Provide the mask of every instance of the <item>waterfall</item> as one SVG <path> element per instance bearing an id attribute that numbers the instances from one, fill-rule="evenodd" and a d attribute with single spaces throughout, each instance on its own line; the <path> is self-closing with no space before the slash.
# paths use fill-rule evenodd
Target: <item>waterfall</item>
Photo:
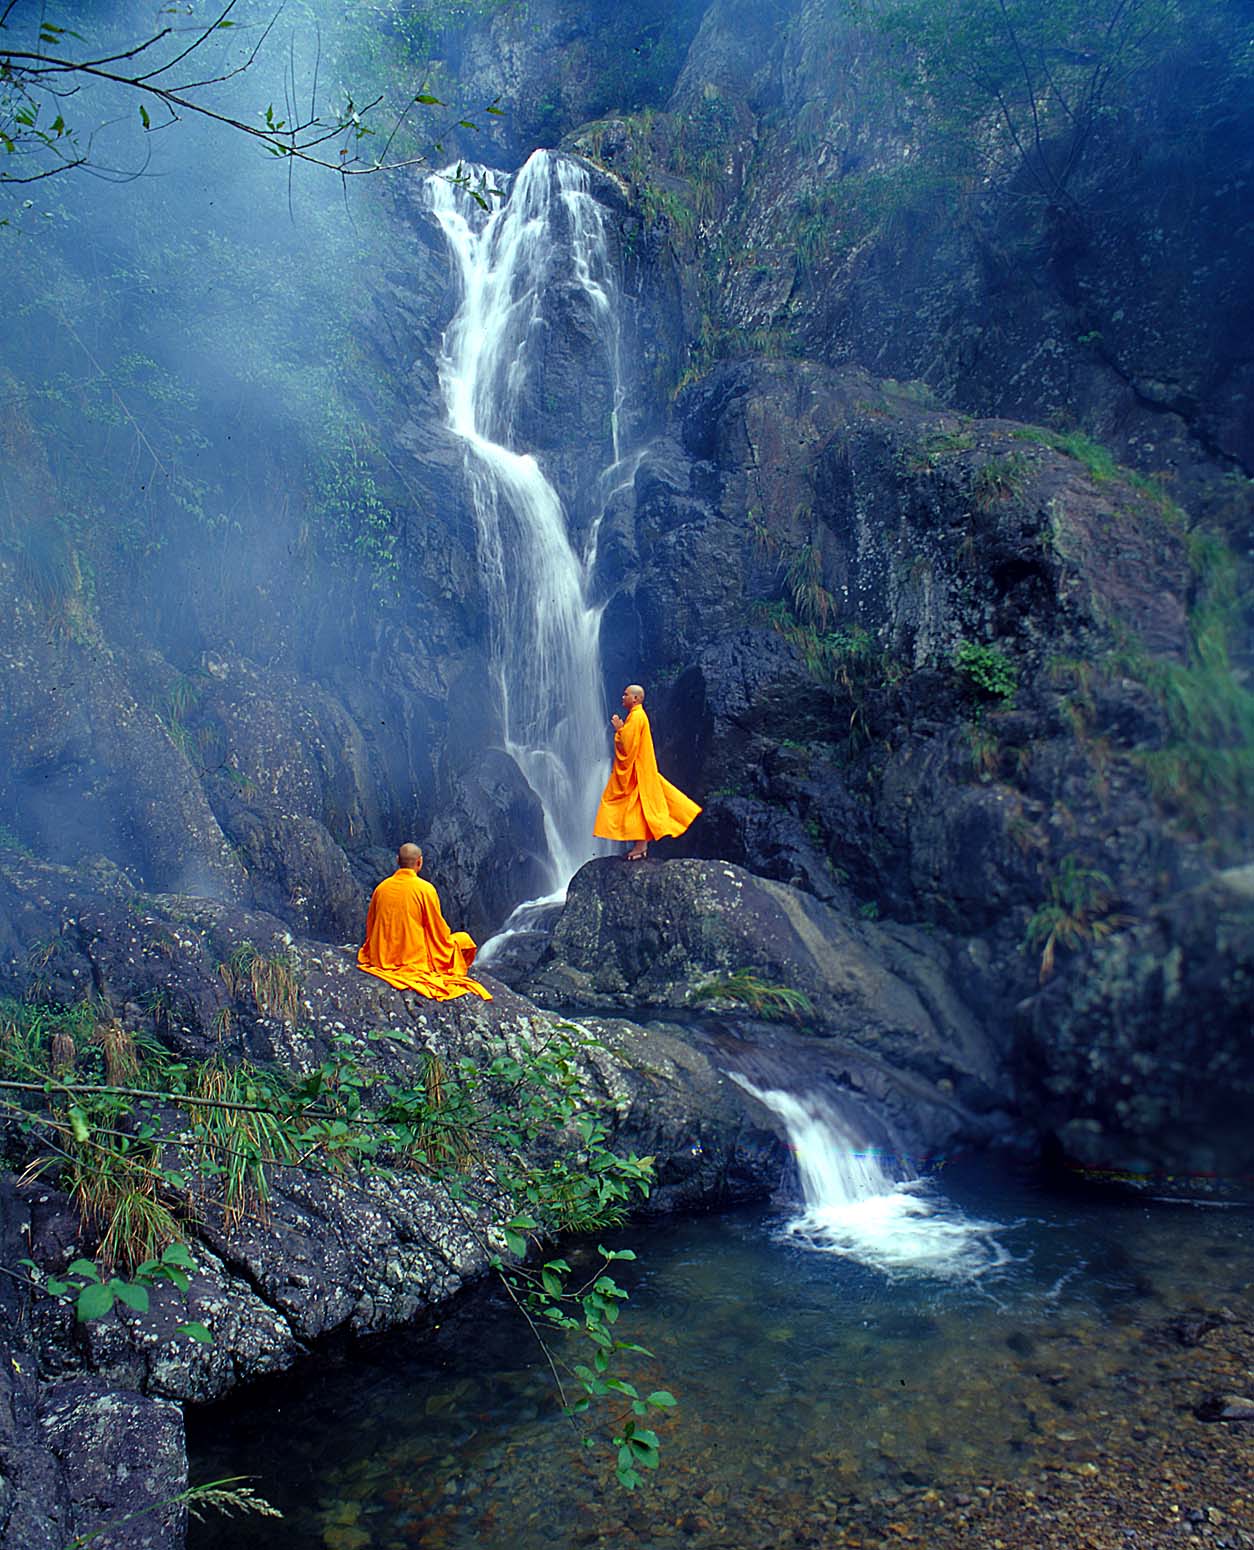
<path id="1" fill-rule="evenodd" d="M 853 1259 L 893 1277 L 914 1273 L 955 1281 L 974 1281 L 1008 1263 L 1011 1257 L 995 1237 L 999 1224 L 969 1218 L 941 1196 L 929 1181 L 916 1177 L 906 1164 L 859 1142 L 848 1119 L 816 1092 L 800 1096 L 774 1089 L 760 1090 L 744 1077 L 732 1072 L 733 1080 L 782 1120 L 795 1156 L 805 1208 L 784 1225 L 783 1235 L 808 1249 Z"/>
<path id="2" fill-rule="evenodd" d="M 613 388 L 610 415 L 611 462 L 600 474 L 603 489 L 620 464 L 619 425 L 623 396 L 617 293 L 606 241 L 603 211 L 588 191 L 587 173 L 578 163 L 547 151 L 536 151 L 513 179 L 485 169 L 472 169 L 487 185 L 508 189 L 504 203 L 485 211 L 467 190 L 439 177 L 426 181 L 427 201 L 444 233 L 461 279 L 462 302 L 444 337 L 440 376 L 450 429 L 463 441 L 483 579 L 490 601 L 490 659 L 500 706 L 503 743 L 538 797 L 543 808 L 552 894 L 560 897 L 574 871 L 600 849 L 590 830 L 606 770 L 606 711 L 602 694 L 598 637 L 601 609 L 587 600 L 600 510 L 581 526 L 589 535 L 581 552 L 572 541 L 567 511 L 534 455 L 518 446 L 517 420 L 533 361 L 542 360 L 551 299 L 559 293 L 582 309 Z"/>

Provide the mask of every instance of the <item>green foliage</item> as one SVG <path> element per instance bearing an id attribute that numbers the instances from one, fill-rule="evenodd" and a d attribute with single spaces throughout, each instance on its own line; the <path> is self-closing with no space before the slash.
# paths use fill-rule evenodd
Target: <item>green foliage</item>
<path id="1" fill-rule="evenodd" d="M 1096 482 L 1108 482 L 1117 478 L 1129 478 L 1128 471 L 1121 469 L 1108 449 L 1079 430 L 1061 433 L 1036 426 L 1019 426 L 1011 434 L 1014 439 L 1033 442 L 1063 453 L 1079 462 Z M 1146 479 L 1141 484 L 1146 488 L 1153 488 Z"/>
<path id="2" fill-rule="evenodd" d="M 1000 648 L 964 640 L 955 647 L 952 657 L 954 667 L 965 684 L 979 695 L 1009 705 L 1013 700 L 1018 687 L 1018 670 L 1016 665 Z"/>
<path id="3" fill-rule="evenodd" d="M 731 974 L 707 979 L 692 990 L 688 999 L 694 1004 L 733 1002 L 746 1007 L 756 1016 L 769 1020 L 789 1019 L 796 1022 L 813 1015 L 813 1004 L 805 992 L 765 981 L 748 970 L 741 970 Z"/>
<path id="4" fill-rule="evenodd" d="M 25 1259 L 20 1262 L 28 1272 L 30 1284 L 50 1297 L 74 1305 L 77 1322 L 84 1322 L 106 1316 L 117 1302 L 139 1313 L 148 1313 L 150 1290 L 160 1284 L 171 1284 L 185 1296 L 196 1267 L 186 1246 L 180 1242 L 166 1245 L 159 1258 L 143 1261 L 133 1266 L 127 1277 L 110 1276 L 105 1280 L 95 1262 L 78 1257 L 58 1276 L 47 1275 L 33 1260 Z M 177 1326 L 177 1331 L 202 1344 L 211 1344 L 213 1336 L 201 1322 L 193 1321 Z"/>
<path id="5" fill-rule="evenodd" d="M 1113 885 L 1107 873 L 1082 865 L 1075 856 L 1066 856 L 1057 873 L 1047 879 L 1047 897 L 1028 921 L 1026 936 L 1027 946 L 1041 949 L 1039 979 L 1043 983 L 1053 974 L 1058 949 L 1076 950 L 1085 945 L 1102 940 L 1127 922 L 1127 917 L 1108 913 L 1114 901 Z"/>
<path id="6" fill-rule="evenodd" d="M 399 542 L 401 524 L 377 484 L 373 467 L 353 446 L 324 460 L 313 484 L 311 519 L 333 552 L 358 558 L 373 570 L 377 585 L 393 587 L 400 576 Z"/>

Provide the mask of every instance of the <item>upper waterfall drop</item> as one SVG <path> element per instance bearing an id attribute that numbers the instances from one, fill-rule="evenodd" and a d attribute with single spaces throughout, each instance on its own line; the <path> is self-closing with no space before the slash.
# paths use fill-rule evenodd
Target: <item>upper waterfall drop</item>
<path id="1" fill-rule="evenodd" d="M 559 895 L 577 868 L 600 849 L 590 830 L 605 771 L 607 713 L 603 702 L 598 641 L 600 610 L 587 599 L 600 511 L 570 515 L 533 452 L 520 444 L 519 419 L 531 372 L 541 365 L 555 297 L 582 309 L 612 391 L 607 469 L 619 463 L 619 413 L 624 397 L 617 293 L 602 210 L 589 191 L 587 170 L 568 158 L 541 149 L 512 178 L 484 169 L 469 169 L 484 184 L 508 190 L 502 204 L 485 211 L 466 187 L 437 176 L 426 180 L 427 200 L 443 231 L 461 279 L 462 301 L 444 337 L 440 378 L 450 429 L 465 443 L 467 476 L 476 522 L 479 561 L 491 607 L 490 659 L 499 697 L 503 742 L 541 802 L 545 819 L 552 891 Z M 589 535 L 581 550 L 572 537 L 572 527 Z"/>

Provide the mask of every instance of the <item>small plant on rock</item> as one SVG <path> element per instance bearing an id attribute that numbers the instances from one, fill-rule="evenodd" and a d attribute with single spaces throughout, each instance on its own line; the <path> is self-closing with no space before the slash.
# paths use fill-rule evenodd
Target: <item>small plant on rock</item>
<path id="1" fill-rule="evenodd" d="M 1108 913 L 1114 901 L 1113 885 L 1109 876 L 1100 870 L 1082 866 L 1073 855 L 1063 860 L 1058 873 L 1047 881 L 1047 897 L 1030 919 L 1027 929 L 1027 945 L 1041 948 L 1039 979 L 1042 984 L 1054 973 L 1057 950 L 1061 947 L 1073 951 L 1108 937 L 1129 920 L 1126 916 Z"/>
<path id="2" fill-rule="evenodd" d="M 1018 670 L 1016 664 L 999 648 L 962 639 L 956 646 L 952 658 L 953 664 L 964 684 L 986 698 L 1007 705 L 1013 702 L 1018 686 Z"/>

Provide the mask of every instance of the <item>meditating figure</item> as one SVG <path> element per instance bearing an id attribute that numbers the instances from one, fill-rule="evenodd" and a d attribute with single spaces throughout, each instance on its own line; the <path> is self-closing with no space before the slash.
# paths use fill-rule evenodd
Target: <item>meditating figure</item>
<path id="1" fill-rule="evenodd" d="M 621 700 L 627 716 L 612 715 L 611 721 L 616 733 L 613 769 L 602 796 L 593 830 L 597 837 L 631 842 L 628 860 L 644 859 L 650 839 L 682 834 L 703 809 L 659 775 L 650 726 L 643 704 L 644 688 L 633 684 L 625 689 Z"/>
<path id="2" fill-rule="evenodd" d="M 476 944 L 466 932 L 451 932 L 443 917 L 436 888 L 419 876 L 424 856 L 419 846 L 408 842 L 399 848 L 396 871 L 374 888 L 368 911 L 365 942 L 358 953 L 358 967 L 400 989 L 409 989 L 436 1000 L 449 1000 L 469 992 L 491 1001 L 490 991 L 466 974 L 476 955 Z"/>

